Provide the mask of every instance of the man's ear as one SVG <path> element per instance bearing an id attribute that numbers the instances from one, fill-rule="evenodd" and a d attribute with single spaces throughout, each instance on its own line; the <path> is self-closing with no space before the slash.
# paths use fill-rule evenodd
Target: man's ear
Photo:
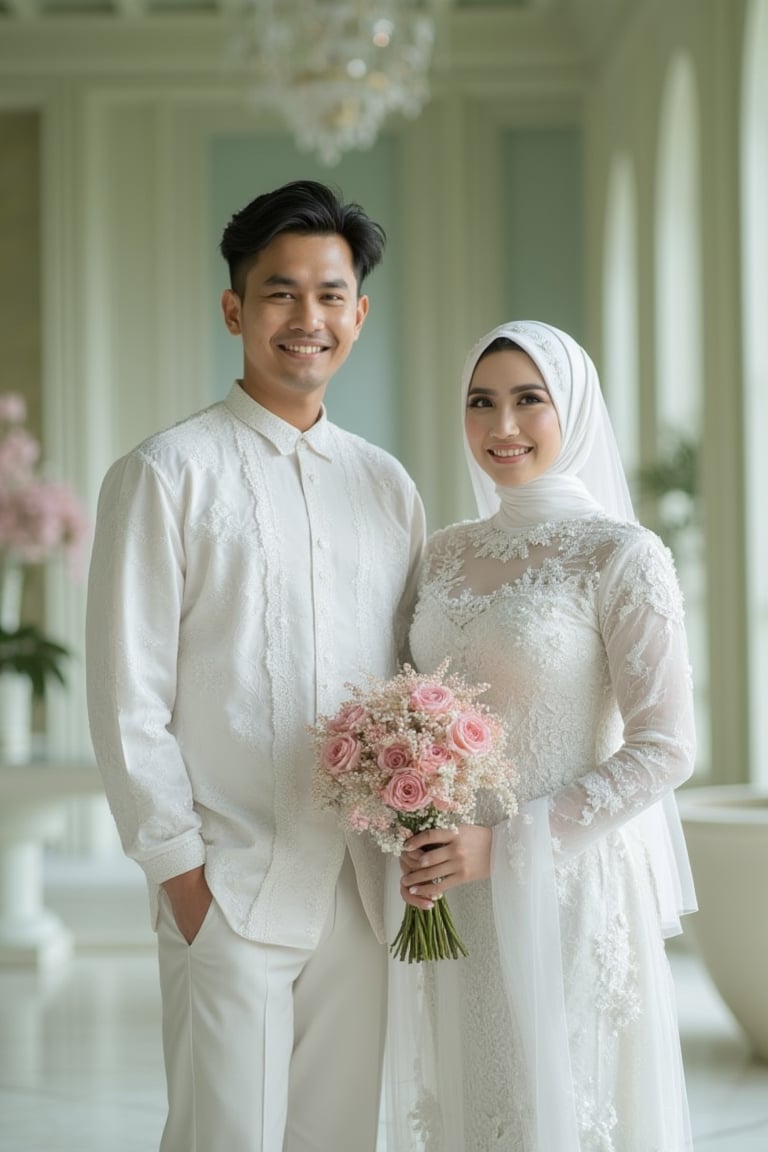
<path id="1" fill-rule="evenodd" d="M 232 334 L 238 335 L 242 333 L 241 320 L 242 303 L 239 296 L 231 289 L 227 289 L 222 293 L 221 302 L 221 306 L 227 330 Z"/>
<path id="2" fill-rule="evenodd" d="M 355 331 L 353 339 L 356 341 L 362 328 L 363 323 L 368 312 L 369 304 L 369 298 L 366 296 L 360 296 L 357 301 Z"/>

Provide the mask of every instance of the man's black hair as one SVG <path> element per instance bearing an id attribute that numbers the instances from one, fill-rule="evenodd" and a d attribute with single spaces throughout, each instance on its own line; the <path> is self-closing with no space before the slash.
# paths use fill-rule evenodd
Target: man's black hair
<path id="1" fill-rule="evenodd" d="M 338 234 L 349 244 L 359 292 L 364 280 L 381 259 L 387 238 L 382 227 L 368 217 L 360 205 L 352 202 L 345 204 L 337 192 L 318 182 L 306 180 L 288 183 L 270 192 L 257 197 L 231 218 L 223 233 L 220 250 L 229 267 L 231 289 L 244 298 L 247 273 L 260 253 L 279 235 L 286 233 L 327 235 Z"/>

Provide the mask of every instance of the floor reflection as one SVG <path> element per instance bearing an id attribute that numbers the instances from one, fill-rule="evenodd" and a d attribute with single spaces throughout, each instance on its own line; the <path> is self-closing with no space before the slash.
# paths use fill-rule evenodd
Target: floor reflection
<path id="1" fill-rule="evenodd" d="M 159 1002 L 154 954 L 88 952 L 77 956 L 66 974 L 44 980 L 12 971 L 0 971 L 0 1152 L 156 1152 L 164 1113 L 162 1065 L 159 1030 Z M 765 1152 L 768 1147 L 768 1066 L 751 1062 L 744 1040 L 695 956 L 674 950 L 671 957 L 677 986 L 684 1053 L 697 1152 Z"/>

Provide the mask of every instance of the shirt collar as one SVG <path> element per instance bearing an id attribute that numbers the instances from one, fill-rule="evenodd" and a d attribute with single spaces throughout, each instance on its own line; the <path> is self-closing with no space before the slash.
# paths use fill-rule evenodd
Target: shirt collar
<path id="1" fill-rule="evenodd" d="M 299 442 L 304 441 L 318 454 L 328 459 L 332 458 L 332 441 L 330 425 L 323 405 L 317 422 L 304 433 L 265 408 L 247 394 L 238 381 L 235 381 L 225 401 L 226 406 L 232 414 L 267 439 L 281 455 L 288 455 L 296 451 Z"/>

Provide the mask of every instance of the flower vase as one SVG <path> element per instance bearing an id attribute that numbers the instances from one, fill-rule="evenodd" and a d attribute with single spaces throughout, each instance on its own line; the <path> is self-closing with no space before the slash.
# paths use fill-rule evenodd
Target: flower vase
<path id="1" fill-rule="evenodd" d="M 28 762 L 31 752 L 32 702 L 32 685 L 29 677 L 6 668 L 0 671 L 0 765 L 11 765 Z M 0 564 L 0 627 L 7 632 L 14 632 L 20 627 L 24 572 L 22 566 L 6 561 Z"/>
<path id="2" fill-rule="evenodd" d="M 13 765 L 29 762 L 31 754 L 32 702 L 32 685 L 30 679 L 26 676 L 6 670 L 0 673 L 0 765 Z"/>

